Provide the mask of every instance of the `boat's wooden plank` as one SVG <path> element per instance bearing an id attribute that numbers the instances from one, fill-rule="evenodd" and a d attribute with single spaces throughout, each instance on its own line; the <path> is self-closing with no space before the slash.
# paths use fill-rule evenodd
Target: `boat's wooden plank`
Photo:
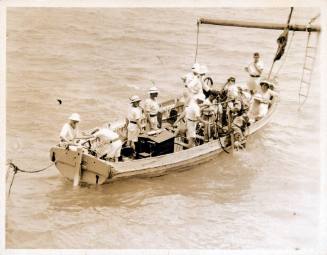
<path id="1" fill-rule="evenodd" d="M 115 169 L 115 173 L 113 175 L 113 180 L 121 177 L 139 175 L 150 175 L 154 173 L 160 173 L 165 171 L 170 168 L 176 169 L 181 167 L 185 165 L 192 166 L 197 162 L 202 162 L 204 158 L 209 157 L 213 154 L 218 153 L 222 151 L 219 141 L 215 140 L 208 143 L 202 145 L 185 150 L 180 151 L 170 154 L 149 158 L 142 159 L 133 161 L 124 162 L 112 163 L 112 167 Z M 276 108 L 277 103 L 277 99 L 275 99 L 267 114 L 264 118 L 251 125 L 249 129 L 249 134 L 253 133 L 268 123 L 272 115 Z"/>
<path id="2" fill-rule="evenodd" d="M 110 177 L 109 176 L 111 166 L 105 161 L 101 160 L 98 159 L 93 156 L 86 154 L 84 154 L 82 160 L 83 171 L 88 171 L 93 173 L 96 175 L 102 176 L 106 178 Z"/>
<path id="3" fill-rule="evenodd" d="M 54 156 L 55 162 L 61 162 L 69 165 L 75 167 L 76 165 L 76 160 L 78 157 L 78 153 L 77 151 L 67 150 L 63 148 L 55 147 L 57 148 L 52 148 L 50 155 Z"/>
<path id="4" fill-rule="evenodd" d="M 107 179 L 106 177 L 99 175 L 96 174 L 96 173 L 88 171 L 83 171 L 82 174 L 81 178 L 81 182 L 87 183 L 90 184 L 103 184 Z"/>

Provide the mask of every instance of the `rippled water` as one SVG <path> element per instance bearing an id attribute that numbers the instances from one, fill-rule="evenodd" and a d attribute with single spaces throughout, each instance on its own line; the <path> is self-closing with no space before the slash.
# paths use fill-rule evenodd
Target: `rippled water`
<path id="1" fill-rule="evenodd" d="M 209 248 L 232 249 L 314 249 L 318 244 L 319 184 L 319 64 L 314 76 L 311 94 L 305 107 L 301 112 L 297 111 L 297 94 L 303 61 L 306 33 L 296 33 L 286 62 L 279 75 L 281 101 L 272 123 L 249 139 L 247 151 L 233 155 L 221 154 L 213 161 L 186 171 L 148 179 L 131 179 L 97 187 L 91 186 L 73 189 L 72 184 L 64 179 L 54 167 L 48 171 L 33 175 L 23 174 L 17 175 L 6 209 L 6 248 Z M 138 94 L 144 98 L 153 80 L 160 91 L 161 100 L 171 98 L 182 91 L 180 76 L 188 72 L 194 60 L 196 32 L 196 18 L 202 16 L 224 19 L 239 19 L 285 23 L 289 9 L 190 9 L 121 9 L 9 8 L 7 15 L 7 157 L 23 168 L 30 169 L 40 168 L 49 164 L 49 148 L 57 142 L 60 129 L 70 112 L 78 112 L 82 115 L 81 129 L 87 129 L 111 120 L 125 117 L 129 95 Z M 260 51 L 268 69 L 276 47 L 276 39 L 280 31 L 216 27 L 200 25 L 198 61 L 207 65 L 216 84 L 222 84 L 232 74 L 240 81 L 247 80 L 243 68 L 250 62 L 253 51 Z M 318 9 L 295 9 L 293 22 L 304 23 L 317 14 Z M 62 106 L 57 103 L 57 98 L 63 99 Z"/>

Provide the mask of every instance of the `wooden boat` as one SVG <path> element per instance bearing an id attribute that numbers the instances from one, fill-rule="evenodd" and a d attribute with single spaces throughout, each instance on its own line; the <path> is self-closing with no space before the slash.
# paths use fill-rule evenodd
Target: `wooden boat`
<path id="1" fill-rule="evenodd" d="M 91 155 L 80 149 L 67 149 L 60 147 L 53 147 L 50 151 L 50 157 L 62 175 L 72 181 L 78 177 L 78 182 L 93 184 L 101 184 L 130 177 L 153 177 L 163 175 L 171 171 L 180 171 L 205 162 L 212 159 L 217 159 L 217 154 L 224 152 L 218 138 L 201 145 L 193 147 L 189 149 L 177 151 L 173 153 L 152 157 L 122 162 L 111 162 L 99 159 Z M 272 103 L 266 116 L 250 125 L 247 131 L 250 136 L 265 126 L 271 119 L 276 109 L 279 100 L 275 98 Z M 164 105 L 168 113 L 176 104 Z M 223 145 L 227 137 L 223 137 L 221 141 Z M 231 145 L 224 149 L 231 150 Z"/>

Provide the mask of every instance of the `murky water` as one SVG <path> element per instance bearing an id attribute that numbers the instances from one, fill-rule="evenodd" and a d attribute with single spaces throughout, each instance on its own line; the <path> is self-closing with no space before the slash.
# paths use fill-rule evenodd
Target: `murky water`
<path id="1" fill-rule="evenodd" d="M 268 126 L 249 139 L 247 151 L 232 155 L 222 154 L 213 161 L 186 171 L 149 179 L 132 179 L 96 187 L 92 186 L 73 189 L 72 184 L 64 179 L 54 167 L 45 172 L 31 175 L 21 174 L 17 175 L 6 209 L 6 248 L 209 248 L 232 249 L 310 249 L 318 246 L 319 182 L 319 70 L 315 71 L 310 98 L 302 112 L 297 111 L 297 96 L 304 55 L 306 33 L 296 33 L 287 60 L 279 75 L 281 100 L 274 118 Z M 180 76 L 188 72 L 194 60 L 196 33 L 196 18 L 202 16 L 209 17 L 285 23 L 289 9 L 70 9 L 60 8 L 54 9 L 12 8 L 8 10 L 7 69 L 7 157 L 24 169 L 37 169 L 49 164 L 49 148 L 57 142 L 60 129 L 71 112 L 79 112 L 82 118 L 81 129 L 88 129 L 107 121 L 125 117 L 129 96 L 137 94 L 144 98 L 153 80 L 160 91 L 160 98 L 164 100 L 182 92 Z M 247 77 L 243 69 L 251 59 L 253 51 L 260 51 L 268 70 L 276 48 L 276 39 L 280 31 L 218 27 L 200 25 L 198 61 L 206 64 L 216 84 L 222 84 L 231 75 L 243 82 Z M 304 23 L 317 14 L 317 9 L 295 9 L 293 22 Z M 61 99 L 64 103 L 60 106 L 56 99 Z"/>

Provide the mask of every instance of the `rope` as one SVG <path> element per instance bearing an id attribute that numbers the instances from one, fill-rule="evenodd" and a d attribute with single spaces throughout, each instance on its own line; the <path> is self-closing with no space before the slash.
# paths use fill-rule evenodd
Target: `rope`
<path id="1" fill-rule="evenodd" d="M 198 19 L 197 24 L 197 32 L 196 43 L 196 47 L 195 56 L 194 63 L 198 62 L 197 61 L 198 48 L 199 36 L 199 27 L 200 23 Z"/>
<path id="2" fill-rule="evenodd" d="M 9 167 L 13 169 L 14 174 L 9 188 L 8 196 L 9 198 L 11 190 L 14 180 L 15 176 L 18 172 L 29 173 L 36 173 L 41 172 L 46 170 L 55 164 L 56 163 L 51 163 L 51 164 L 41 169 L 35 170 L 27 170 L 21 169 L 16 165 L 14 163 L 10 162 L 9 165 Z"/>
<path id="3" fill-rule="evenodd" d="M 310 26 L 312 22 L 313 23 L 316 19 L 320 17 L 320 13 L 318 14 L 309 21 L 308 23 Z"/>

